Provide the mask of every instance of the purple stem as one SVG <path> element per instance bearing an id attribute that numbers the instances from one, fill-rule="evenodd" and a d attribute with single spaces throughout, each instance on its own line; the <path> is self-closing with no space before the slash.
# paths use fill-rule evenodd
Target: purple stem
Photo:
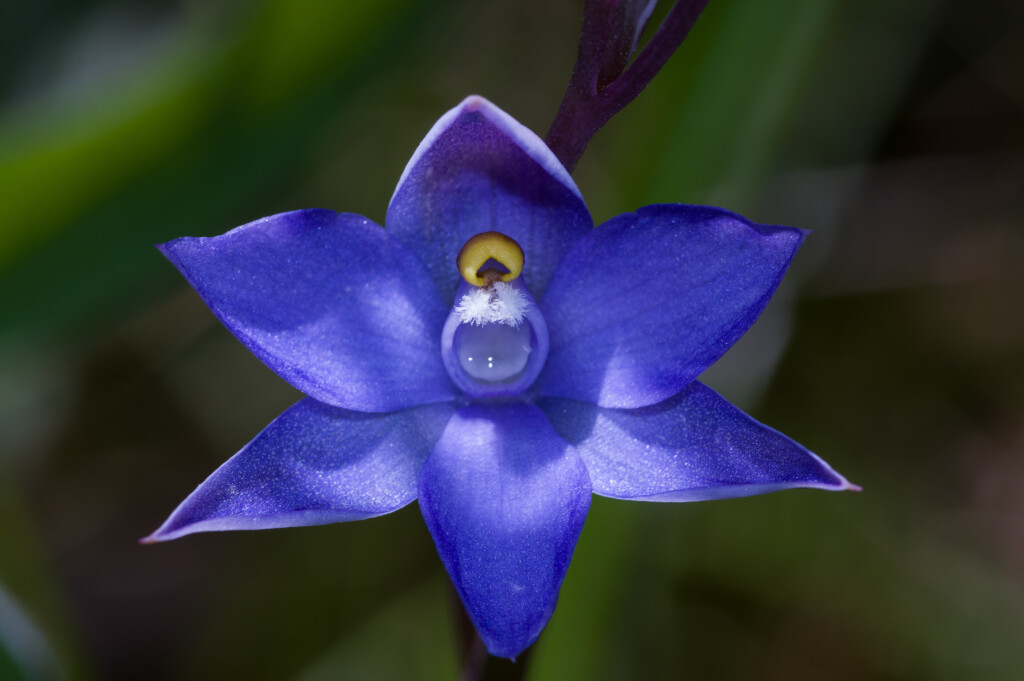
<path id="1" fill-rule="evenodd" d="M 515 662 L 489 656 L 486 647 L 462 605 L 455 589 L 452 586 L 449 590 L 451 604 L 455 611 L 457 620 L 458 653 L 463 662 L 458 681 L 486 681 L 490 679 L 500 679 L 504 681 L 520 681 L 526 677 L 531 649 L 524 651 Z"/>
<path id="2" fill-rule="evenodd" d="M 472 639 L 468 646 L 462 671 L 460 677 L 460 681 L 482 681 L 488 655 L 482 640 L 474 630 Z"/>
<path id="3" fill-rule="evenodd" d="M 547 145 L 571 173 L 589 142 L 602 126 L 637 96 L 665 64 L 693 27 L 709 0 L 677 0 L 652 38 L 628 68 L 624 68 L 632 51 L 636 25 L 630 25 L 630 0 L 585 0 L 584 17 L 577 60 L 564 99 L 546 138 Z M 643 20 L 644 11 L 638 15 Z"/>

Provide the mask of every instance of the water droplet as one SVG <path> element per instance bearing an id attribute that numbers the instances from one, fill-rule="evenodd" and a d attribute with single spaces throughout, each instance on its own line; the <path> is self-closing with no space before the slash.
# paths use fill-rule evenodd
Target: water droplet
<path id="1" fill-rule="evenodd" d="M 476 380 L 494 383 L 511 379 L 522 372 L 528 361 L 531 349 L 529 324 L 520 324 L 517 328 L 505 324 L 491 323 L 480 326 L 462 324 L 455 332 L 454 345 L 460 365 L 467 374 Z"/>

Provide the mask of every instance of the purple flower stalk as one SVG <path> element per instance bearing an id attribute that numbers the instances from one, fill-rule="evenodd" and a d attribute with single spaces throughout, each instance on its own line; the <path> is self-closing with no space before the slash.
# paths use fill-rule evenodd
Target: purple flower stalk
<path id="1" fill-rule="evenodd" d="M 179 238 L 160 247 L 225 325 L 270 368 L 308 396 L 282 414 L 196 489 L 146 541 L 171 540 L 194 532 L 313 525 L 382 516 L 415 501 L 470 617 L 490 653 L 512 659 L 536 640 L 552 613 L 593 493 L 620 499 L 686 501 L 737 497 L 797 487 L 838 490 L 855 488 L 813 453 L 776 431 L 758 423 L 696 380 L 757 320 L 806 234 L 794 228 L 758 225 L 717 207 L 650 205 L 595 227 L 571 176 L 540 138 L 482 97 L 470 97 L 440 118 L 414 153 L 387 208 L 386 229 L 359 215 L 312 209 L 273 215 L 212 238 Z"/>
<path id="2" fill-rule="evenodd" d="M 669 59 L 691 30 L 709 0 L 676 0 L 655 33 L 634 60 L 630 61 L 638 47 L 642 35 L 657 4 L 657 0 L 585 0 L 583 24 L 576 63 L 564 98 L 545 142 L 571 173 L 591 138 L 619 111 L 636 98 Z"/>

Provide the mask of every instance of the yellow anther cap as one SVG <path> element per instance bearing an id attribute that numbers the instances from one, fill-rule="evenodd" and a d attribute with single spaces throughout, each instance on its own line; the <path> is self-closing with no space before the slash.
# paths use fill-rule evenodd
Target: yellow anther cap
<path id="1" fill-rule="evenodd" d="M 481 287 L 489 285 L 496 277 L 505 282 L 512 281 L 521 274 L 524 264 L 523 250 L 516 241 L 502 233 L 491 231 L 478 234 L 472 237 L 464 244 L 457 257 L 457 265 L 461 275 L 470 284 Z M 491 276 L 486 278 L 480 276 L 480 270 L 489 259 L 493 259 L 503 265 L 510 272 L 498 274 L 492 270 L 488 272 Z"/>

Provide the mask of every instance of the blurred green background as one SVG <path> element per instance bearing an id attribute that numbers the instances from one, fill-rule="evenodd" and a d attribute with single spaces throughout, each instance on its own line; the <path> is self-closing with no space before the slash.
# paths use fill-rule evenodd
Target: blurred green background
<path id="1" fill-rule="evenodd" d="M 382 519 L 314 528 L 195 536 L 164 545 L 138 546 L 194 486 L 299 396 L 225 332 L 152 244 L 185 235 L 212 235 L 265 215 L 308 206 L 358 212 L 379 221 L 407 159 L 435 119 L 469 93 L 483 94 L 543 136 L 553 117 L 572 68 L 582 9 L 580 0 L 432 1 L 5 0 L 0 15 L 0 680 L 447 679 L 460 668 L 458 616 L 444 572 L 415 505 Z M 551 625 L 521 664 L 491 662 L 490 675 L 534 679 L 1024 679 L 1024 76 L 1024 6 L 1014 0 L 713 0 L 688 41 L 647 91 L 597 136 L 575 174 L 597 222 L 652 202 L 720 204 L 756 220 L 815 229 L 768 313 L 705 379 L 752 414 L 812 448 L 865 490 L 861 495 L 798 491 L 740 500 L 678 505 L 595 500 Z"/>

